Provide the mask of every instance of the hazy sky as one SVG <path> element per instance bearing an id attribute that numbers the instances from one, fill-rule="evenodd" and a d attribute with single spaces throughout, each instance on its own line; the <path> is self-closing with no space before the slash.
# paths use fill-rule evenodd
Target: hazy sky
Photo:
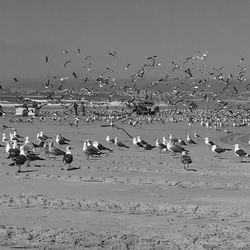
<path id="1" fill-rule="evenodd" d="M 37 77 L 55 74 L 67 75 L 75 71 L 82 76 L 90 73 L 80 67 L 83 56 L 93 55 L 93 67 L 95 71 L 102 71 L 104 67 L 114 67 L 116 77 L 126 77 L 133 73 L 144 63 L 146 58 L 153 55 L 157 55 L 163 64 L 158 72 L 150 72 L 153 76 L 171 72 L 170 65 L 172 60 L 181 61 L 188 56 L 196 55 L 199 50 L 208 52 L 208 60 L 211 65 L 218 66 L 224 65 L 228 71 L 232 71 L 236 68 L 241 56 L 246 57 L 250 62 L 250 0 L 245 0 L 0 0 L 0 80 L 17 78 Z M 72 64 L 65 70 L 62 63 L 66 60 L 73 60 Z M 118 51 L 115 59 L 106 54 L 110 51 Z M 131 67 L 128 71 L 124 71 L 124 67 L 127 63 L 131 63 Z M 77 56 L 77 48 L 81 49 L 82 57 Z M 69 50 L 68 56 L 62 53 L 63 48 Z M 49 63 L 44 63 L 47 54 L 49 58 Z"/>

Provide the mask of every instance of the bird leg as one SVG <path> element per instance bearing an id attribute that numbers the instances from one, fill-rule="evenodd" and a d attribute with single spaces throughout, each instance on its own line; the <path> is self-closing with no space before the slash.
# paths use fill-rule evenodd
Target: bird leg
<path id="1" fill-rule="evenodd" d="M 26 166 L 26 167 L 30 167 L 30 160 L 28 160 Z"/>
<path id="2" fill-rule="evenodd" d="M 18 165 L 18 169 L 17 173 L 20 173 L 21 171 L 21 165 Z"/>

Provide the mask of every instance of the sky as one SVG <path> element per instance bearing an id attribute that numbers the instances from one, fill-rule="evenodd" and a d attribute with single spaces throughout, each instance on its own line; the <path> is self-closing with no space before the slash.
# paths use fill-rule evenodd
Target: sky
<path id="1" fill-rule="evenodd" d="M 53 75 L 68 76 L 74 71 L 82 77 L 101 72 L 108 66 L 114 69 L 114 78 L 125 78 L 134 73 L 144 64 L 147 57 L 155 55 L 162 64 L 161 68 L 150 71 L 148 77 L 160 77 L 164 74 L 171 72 L 171 61 L 184 61 L 185 57 L 197 55 L 198 51 L 207 52 L 207 61 L 215 67 L 224 66 L 228 72 L 232 72 L 236 69 L 240 59 L 243 55 L 250 62 L 250 34 L 249 30 L 250 18 L 250 0 L 131 0 L 0 0 L 0 82 L 17 77 L 18 79 L 47 77 Z M 90 73 L 82 67 L 83 57 L 92 55 L 93 68 Z M 63 64 L 67 59 L 72 61 L 65 70 Z M 116 58 L 112 57 L 107 53 L 117 51 Z M 132 65 L 126 72 L 124 68 L 128 63 Z M 45 56 L 49 56 L 49 62 L 45 64 Z M 65 49 L 69 51 L 68 55 L 61 53 Z M 77 55 L 77 49 L 81 49 L 81 56 Z"/>

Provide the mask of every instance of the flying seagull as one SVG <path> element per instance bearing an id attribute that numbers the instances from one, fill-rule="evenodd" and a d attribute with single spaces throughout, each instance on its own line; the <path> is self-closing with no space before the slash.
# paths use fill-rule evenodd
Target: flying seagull
<path id="1" fill-rule="evenodd" d="M 113 57 L 115 57 L 117 52 L 116 51 L 114 52 L 109 52 L 107 53 Z"/>

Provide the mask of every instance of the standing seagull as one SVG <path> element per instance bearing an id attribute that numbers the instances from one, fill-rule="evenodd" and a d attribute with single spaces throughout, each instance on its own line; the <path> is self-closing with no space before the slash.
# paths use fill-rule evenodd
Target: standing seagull
<path id="1" fill-rule="evenodd" d="M 184 169 L 187 170 L 189 170 L 189 166 L 192 162 L 192 160 L 190 156 L 188 155 L 186 151 L 183 151 L 181 157 L 181 163 L 185 164 L 184 165 Z"/>
<path id="2" fill-rule="evenodd" d="M 84 141 L 83 146 L 83 151 L 87 157 L 87 160 L 89 160 L 89 156 L 99 155 L 103 154 L 102 152 L 95 147 L 88 141 Z M 89 147 L 88 144 L 88 143 L 90 143 Z"/>
<path id="3" fill-rule="evenodd" d="M 224 152 L 230 151 L 233 149 L 229 149 L 218 147 L 217 145 L 213 145 L 211 148 L 211 149 L 215 154 L 219 156 L 220 159 L 220 154 Z"/>
<path id="4" fill-rule="evenodd" d="M 111 144 L 114 144 L 115 142 L 114 138 L 112 138 L 108 135 L 106 138 L 106 141 Z"/>
<path id="5" fill-rule="evenodd" d="M 55 159 L 57 157 L 55 156 L 65 155 L 65 152 L 62 150 L 58 148 L 53 145 L 53 141 L 49 141 L 48 144 L 48 154 L 50 154 L 54 156 Z"/>
<path id="6" fill-rule="evenodd" d="M 235 147 L 234 151 L 237 157 L 238 156 L 240 158 L 240 162 L 242 162 L 242 159 L 245 157 L 250 157 L 249 154 L 248 154 L 243 150 L 239 148 L 239 144 L 235 144 L 234 147 Z"/>
<path id="7" fill-rule="evenodd" d="M 160 152 L 163 150 L 167 151 L 168 150 L 166 145 L 160 142 L 159 139 L 156 139 L 156 143 L 155 144 L 157 149 L 158 147 Z"/>
<path id="8" fill-rule="evenodd" d="M 18 171 L 16 172 L 20 173 L 21 171 L 21 166 L 24 165 L 24 164 L 27 160 L 27 158 L 24 151 L 24 146 L 21 146 L 20 149 L 20 153 L 17 157 L 13 158 L 13 160 L 14 162 L 8 165 L 11 166 L 17 165 L 18 167 Z"/>
<path id="9" fill-rule="evenodd" d="M 115 145 L 118 146 L 119 149 L 124 148 L 130 148 L 130 147 L 126 145 L 122 142 L 118 140 L 118 137 L 115 137 Z"/>
<path id="10" fill-rule="evenodd" d="M 70 140 L 62 136 L 61 135 L 61 134 L 57 135 L 56 136 L 56 142 L 60 145 L 69 145 L 69 143 L 67 143 L 71 141 Z"/>
<path id="11" fill-rule="evenodd" d="M 190 138 L 189 134 L 187 134 L 187 142 L 190 144 L 197 144 L 194 140 Z"/>
<path id="12" fill-rule="evenodd" d="M 214 145 L 216 144 L 212 141 L 208 139 L 210 138 L 206 137 L 204 139 L 205 144 L 206 144 L 211 147 Z"/>
<path id="13" fill-rule="evenodd" d="M 93 146 L 97 148 L 97 149 L 101 151 L 102 150 L 106 150 L 110 152 L 113 152 L 113 150 L 106 147 L 97 141 L 94 141 L 92 144 Z"/>
<path id="14" fill-rule="evenodd" d="M 201 136 L 195 132 L 194 135 L 195 138 L 200 139 L 201 139 Z"/>
<path id="15" fill-rule="evenodd" d="M 170 151 L 174 153 L 175 156 L 176 154 L 177 153 L 187 152 L 189 151 L 184 148 L 178 145 L 173 144 L 171 141 L 168 141 L 167 143 L 167 147 L 168 151 Z"/>
<path id="16" fill-rule="evenodd" d="M 72 156 L 71 149 L 73 149 L 69 146 L 67 146 L 66 149 L 66 153 L 63 157 L 63 163 L 66 165 L 68 165 L 68 169 L 66 170 L 71 170 L 71 165 L 70 165 L 73 161 L 73 154 Z"/>
<path id="17" fill-rule="evenodd" d="M 184 140 L 180 137 L 178 140 L 179 145 L 183 146 L 187 146 L 187 145 Z"/>
<path id="18" fill-rule="evenodd" d="M 133 138 L 133 143 L 137 148 L 141 148 L 139 147 L 143 148 L 144 147 L 143 144 L 138 141 L 136 137 Z"/>

